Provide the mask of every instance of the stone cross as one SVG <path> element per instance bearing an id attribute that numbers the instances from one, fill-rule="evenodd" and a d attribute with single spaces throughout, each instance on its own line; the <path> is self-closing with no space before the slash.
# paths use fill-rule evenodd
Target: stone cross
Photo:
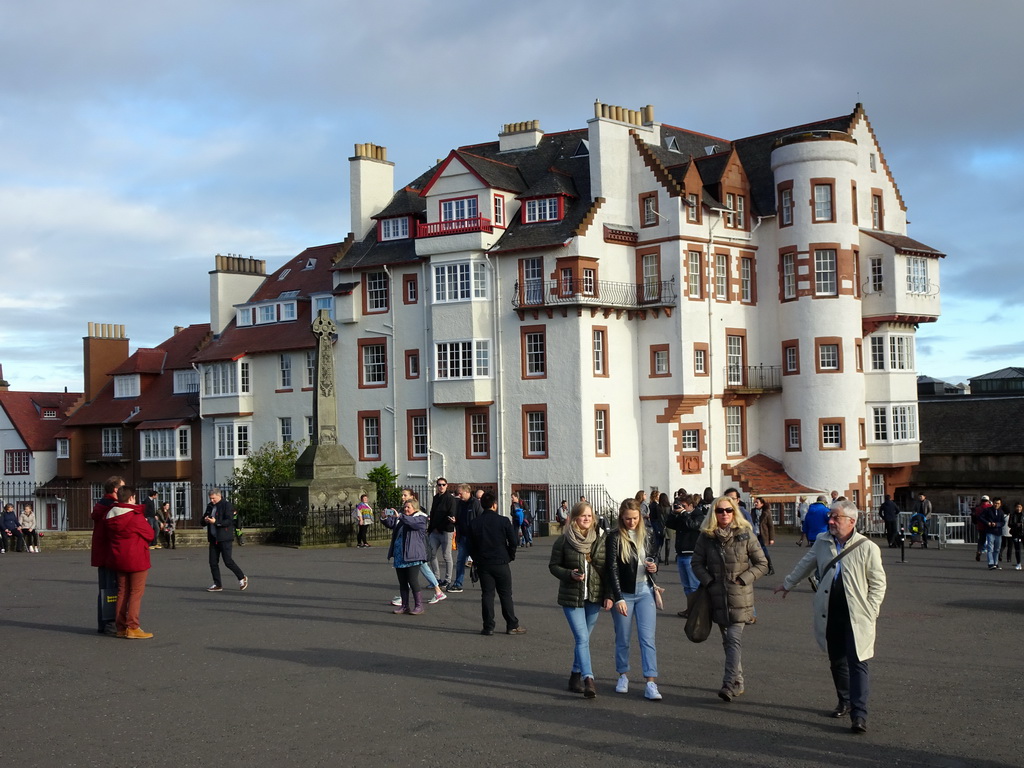
<path id="1" fill-rule="evenodd" d="M 334 445 L 338 443 L 337 402 L 334 374 L 334 357 L 333 340 L 337 332 L 337 326 L 330 317 L 328 310 L 321 309 L 312 325 L 312 331 L 317 340 L 315 373 L 316 377 L 313 416 L 314 422 L 313 443 L 317 445 Z"/>

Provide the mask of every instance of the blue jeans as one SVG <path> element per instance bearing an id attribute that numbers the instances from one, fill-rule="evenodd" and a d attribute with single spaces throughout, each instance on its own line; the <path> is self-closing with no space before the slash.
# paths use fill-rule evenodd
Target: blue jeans
<path id="1" fill-rule="evenodd" d="M 612 614 L 615 633 L 615 653 L 616 669 L 619 674 L 627 674 L 630 668 L 629 656 L 632 628 L 634 616 L 636 622 L 638 639 L 640 647 L 642 668 L 644 677 L 657 678 L 657 660 L 655 644 L 656 608 L 652 590 L 648 583 L 637 586 L 638 591 L 634 594 L 622 593 L 629 613 L 625 616 L 619 613 L 617 606 L 612 608 Z"/>
<path id="2" fill-rule="evenodd" d="M 458 588 L 462 587 L 465 574 L 466 562 L 469 557 L 468 541 L 465 536 L 461 536 L 458 540 L 454 581 L 453 586 Z"/>
<path id="3" fill-rule="evenodd" d="M 1001 530 L 994 532 L 989 532 L 986 537 L 988 560 L 988 565 L 991 567 L 997 565 L 1002 539 Z"/>
<path id="4" fill-rule="evenodd" d="M 585 678 L 594 678 L 590 652 L 590 637 L 597 620 L 601 607 L 599 603 L 585 602 L 583 607 L 571 607 L 563 606 L 563 610 L 575 640 L 574 659 L 572 669 L 572 673 L 579 673 Z"/>
<path id="5" fill-rule="evenodd" d="M 431 588 L 437 588 L 438 584 L 438 580 L 431 569 L 429 563 L 425 562 L 420 567 L 421 573 L 427 581 Z"/>
<path id="6" fill-rule="evenodd" d="M 690 595 L 698 589 L 701 584 L 694 574 L 691 567 L 691 562 L 692 554 L 682 555 L 680 553 L 677 557 L 677 565 L 682 586 L 686 595 Z"/>

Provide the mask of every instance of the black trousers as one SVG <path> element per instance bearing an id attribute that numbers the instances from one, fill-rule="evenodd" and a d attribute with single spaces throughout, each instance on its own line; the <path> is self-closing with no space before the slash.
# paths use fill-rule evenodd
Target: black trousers
<path id="1" fill-rule="evenodd" d="M 98 632 L 103 633 L 106 625 L 114 622 L 116 618 L 116 607 L 118 590 L 117 583 L 117 571 L 98 566 L 98 589 L 97 610 Z"/>
<path id="2" fill-rule="evenodd" d="M 830 589 L 828 620 L 826 631 L 826 639 L 831 671 L 839 703 L 849 703 L 851 710 L 851 718 L 861 717 L 866 718 L 870 682 L 868 664 L 858 658 L 843 581 L 841 577 L 832 582 Z"/>
<path id="3" fill-rule="evenodd" d="M 218 586 L 222 586 L 221 575 L 219 565 L 220 558 L 223 558 L 224 565 L 240 580 L 244 578 L 244 574 L 240 567 L 234 562 L 232 555 L 233 542 L 230 540 L 224 542 L 216 541 L 209 542 L 209 562 L 214 584 Z"/>
<path id="4" fill-rule="evenodd" d="M 884 520 L 886 537 L 890 547 L 894 547 L 897 546 L 897 542 L 898 532 L 896 520 Z"/>
<path id="5" fill-rule="evenodd" d="M 517 628 L 520 622 L 515 615 L 512 592 L 512 577 L 509 563 L 494 564 L 479 562 L 475 562 L 481 586 L 481 603 L 483 626 L 483 630 L 493 630 L 495 626 L 494 599 L 496 591 L 499 598 L 503 617 L 506 624 L 506 631 Z"/>

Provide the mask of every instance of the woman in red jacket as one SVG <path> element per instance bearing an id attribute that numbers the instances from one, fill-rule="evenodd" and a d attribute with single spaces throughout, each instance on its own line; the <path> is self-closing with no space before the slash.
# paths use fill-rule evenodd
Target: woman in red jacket
<path id="1" fill-rule="evenodd" d="M 118 593 L 116 611 L 117 636 L 132 639 L 152 638 L 153 634 L 142 630 L 139 625 L 139 612 L 148 571 L 151 566 L 149 548 L 154 539 L 154 533 L 144 514 L 144 506 L 136 504 L 135 491 L 125 485 L 117 490 L 117 503 L 112 506 L 105 519 L 109 558 L 107 567 L 117 572 Z"/>

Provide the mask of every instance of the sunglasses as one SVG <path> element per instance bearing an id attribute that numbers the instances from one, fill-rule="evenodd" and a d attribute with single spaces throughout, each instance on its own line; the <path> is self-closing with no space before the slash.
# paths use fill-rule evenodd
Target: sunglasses
<path id="1" fill-rule="evenodd" d="M 735 511 L 731 508 L 718 508 L 714 511 L 718 514 L 731 514 Z"/>

